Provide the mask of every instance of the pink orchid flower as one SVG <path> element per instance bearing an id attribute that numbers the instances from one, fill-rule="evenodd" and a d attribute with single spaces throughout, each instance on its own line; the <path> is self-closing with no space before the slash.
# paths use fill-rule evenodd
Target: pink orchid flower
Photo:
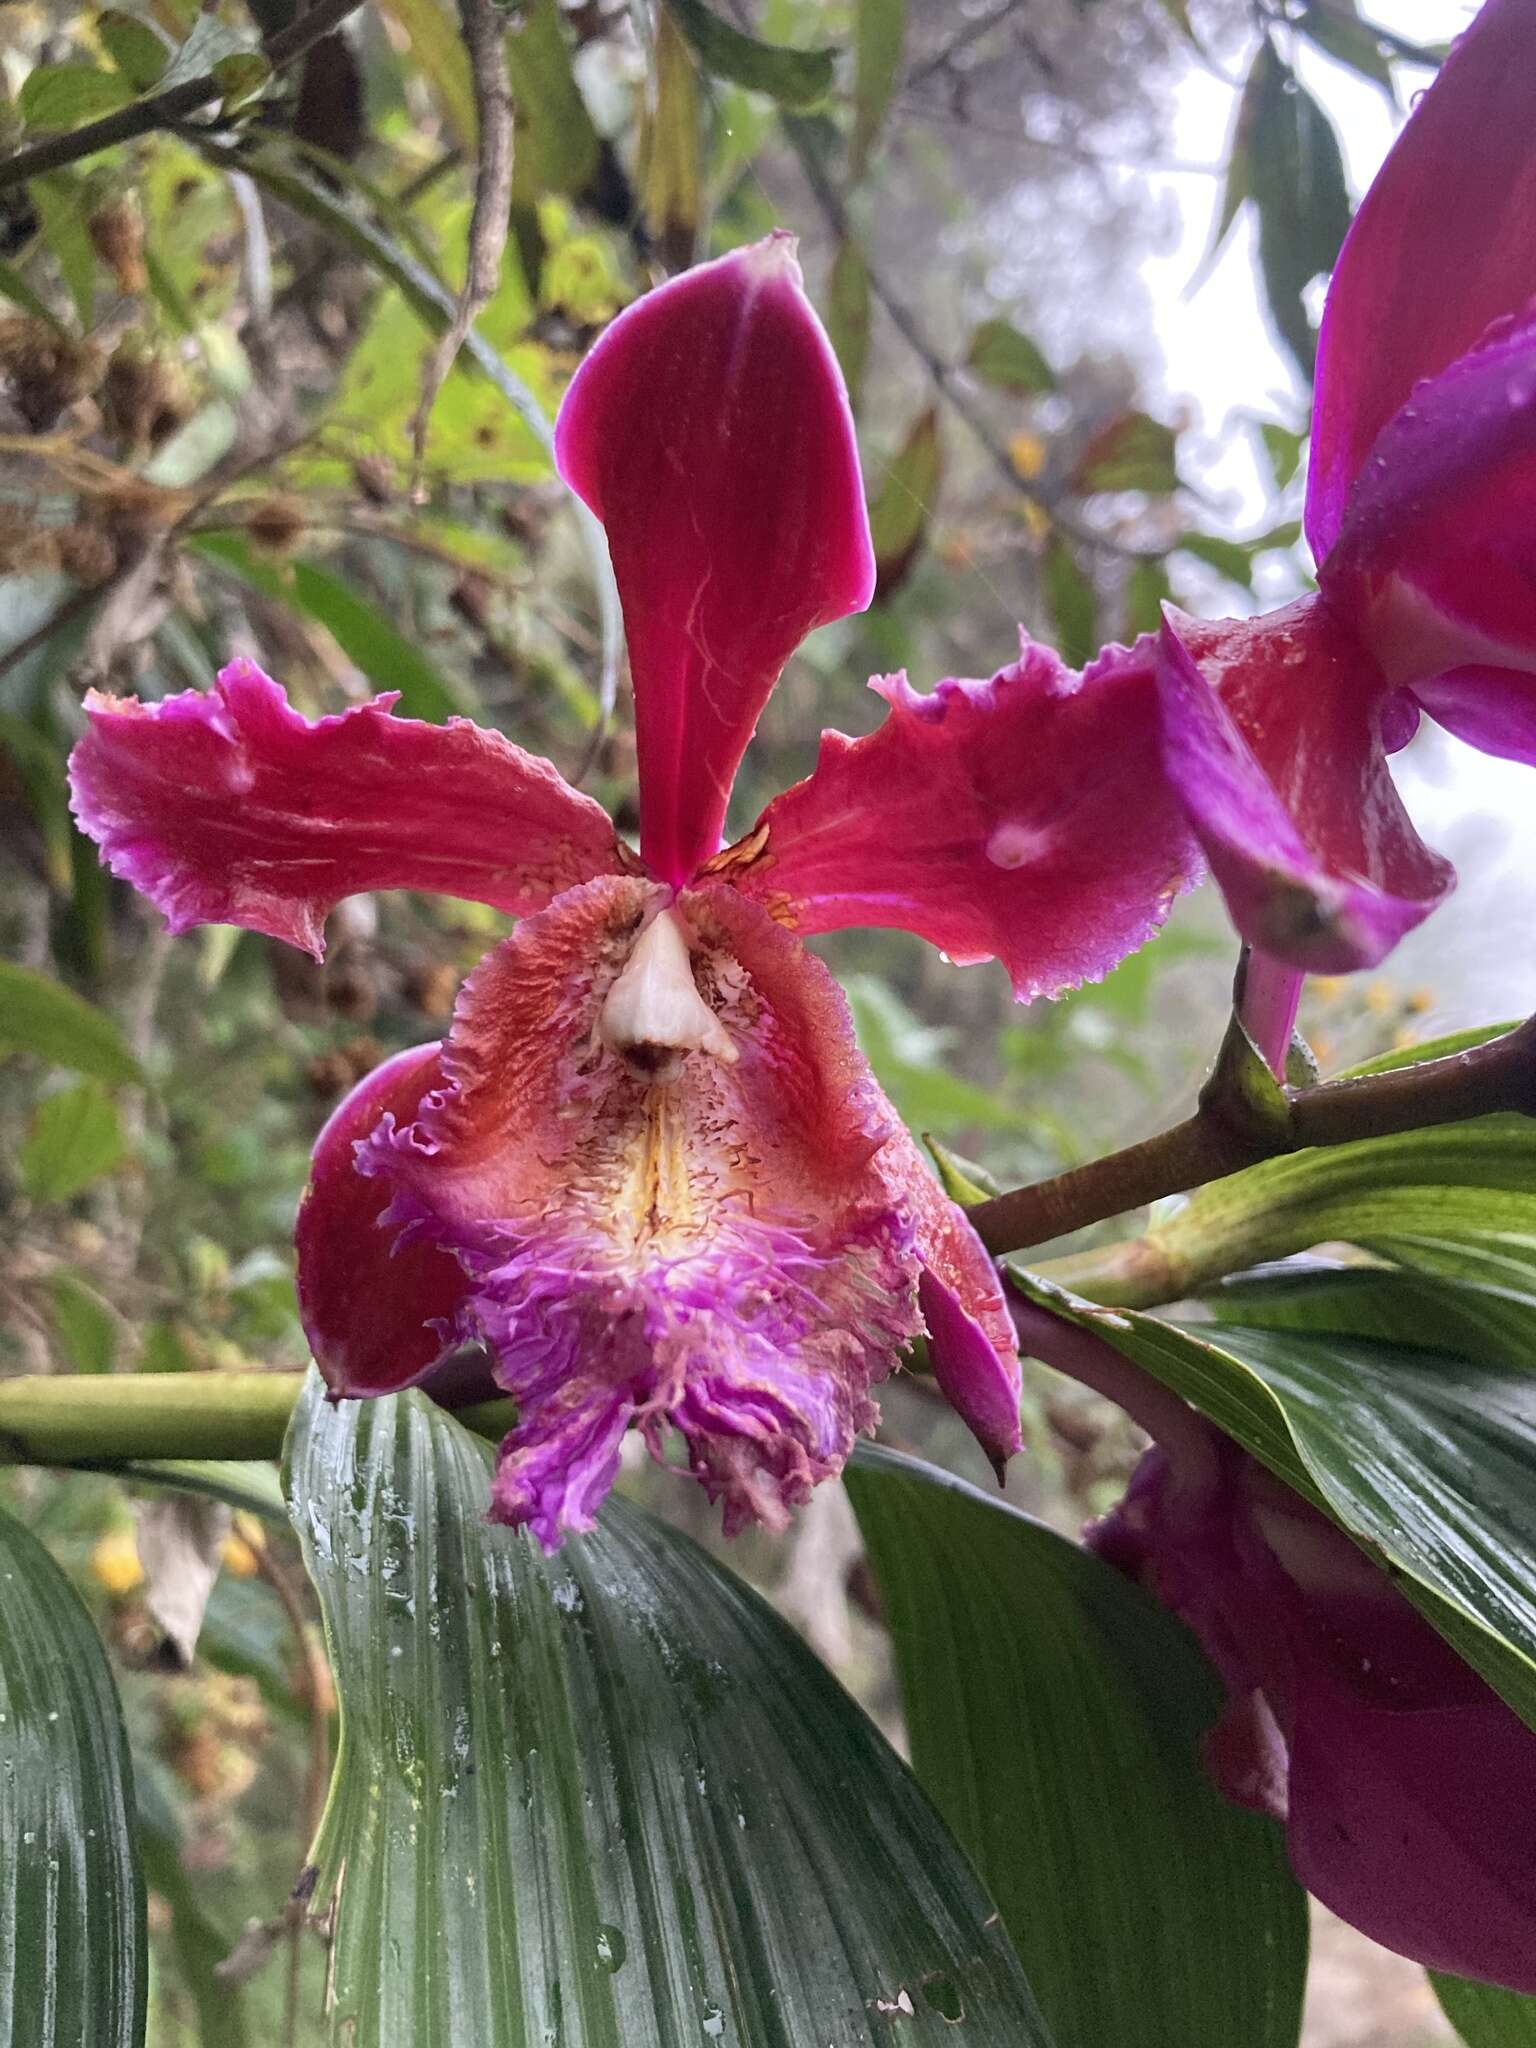
<path id="1" fill-rule="evenodd" d="M 560 470 L 606 527 L 623 604 L 636 707 L 641 805 L 640 854 L 548 763 L 461 719 L 440 728 L 391 716 L 389 696 L 311 724 L 247 661 L 225 668 L 216 687 L 149 706 L 96 698 L 72 767 L 76 813 L 112 868 L 159 904 L 174 928 L 228 920 L 320 953 L 324 916 L 349 891 L 412 887 L 485 902 L 522 920 L 466 981 L 447 1040 L 402 1052 L 360 1083 L 321 1132 L 297 1228 L 300 1305 L 317 1361 L 337 1397 L 448 1383 L 466 1345 L 482 1346 L 520 1414 L 501 1451 L 492 1512 L 552 1545 L 592 1523 L 632 1425 L 660 1457 L 673 1430 L 731 1531 L 754 1518 L 775 1528 L 878 1418 L 870 1393 L 924 1326 L 936 1379 L 999 1468 L 1019 1444 L 1017 1349 L 993 1268 L 960 1210 L 943 1196 L 857 1051 L 842 993 L 802 937 L 851 924 L 904 926 L 965 962 L 998 956 L 1024 997 L 1101 973 L 1153 930 L 1200 860 L 1177 805 L 1156 773 L 1156 696 L 1150 661 L 1116 655 L 1078 679 L 1042 650 L 984 683 L 947 681 L 925 699 L 896 676 L 876 683 L 891 709 L 871 738 L 825 734 L 817 770 L 722 852 L 726 809 L 739 760 L 777 675 L 806 632 L 870 602 L 873 562 L 850 414 L 835 359 L 804 295 L 790 237 L 777 235 L 659 287 L 617 319 L 577 372 L 556 428 Z"/>
<path id="2" fill-rule="evenodd" d="M 1115 1401 L 1154 1436 L 1119 1505 L 1085 1533 L 1089 1546 L 1175 1612 L 1199 1640 L 1226 1685 L 1227 1709 L 1205 1740 L 1206 1765 L 1223 1794 L 1284 1823 L 1295 1876 L 1337 1914 L 1383 1945 L 1433 1968 L 1536 1994 L 1536 1864 L 1530 1825 L 1536 1806 L 1536 1733 L 1459 1657 L 1380 1568 L 1338 1526 L 1103 1339 L 1015 1296 L 1011 1300 L 1023 1348 Z"/>
<path id="3" fill-rule="evenodd" d="M 1318 593 L 1258 619 L 1209 623 L 1171 615 L 1160 640 L 1166 762 L 1243 936 L 1281 968 L 1258 966 L 1248 1014 L 1273 1063 L 1283 1056 L 1301 970 L 1336 972 L 1374 964 L 1439 902 L 1454 880 L 1449 865 L 1420 841 L 1393 786 L 1386 755 L 1413 735 L 1421 710 L 1477 748 L 1536 764 L 1536 281 L 1536 0 L 1489 0 L 1420 100 L 1361 205 L 1332 276 L 1320 337 L 1305 525 L 1318 566 Z"/>

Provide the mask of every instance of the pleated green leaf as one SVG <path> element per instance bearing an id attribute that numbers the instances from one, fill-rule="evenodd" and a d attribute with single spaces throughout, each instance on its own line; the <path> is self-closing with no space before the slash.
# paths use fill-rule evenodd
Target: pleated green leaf
<path id="1" fill-rule="evenodd" d="M 1430 1978 L 1441 2006 L 1467 2048 L 1536 2048 L 1536 1997 L 1431 1971 Z"/>
<path id="2" fill-rule="evenodd" d="M 1229 1324 L 1184 1326 L 1157 1317 L 1096 1309 L 1042 1283 L 1015 1275 L 1033 1298 L 1081 1323 L 1187 1400 L 1352 1534 L 1456 1648 L 1525 1719 L 1536 1727 L 1536 1371 L 1454 1351 L 1296 1327 L 1268 1329 Z"/>
<path id="3" fill-rule="evenodd" d="M 289 1458 L 290 1503 L 323 1608 L 343 1715 L 337 1773 L 317 1850 L 316 1910 L 335 1910 L 328 2039 L 347 2048 L 711 2048 L 865 2048 L 874 2041 L 952 2043 L 960 2011 L 972 2048 L 1054 2048 L 990 1902 L 929 1801 L 877 1731 L 787 1626 L 690 1542 L 620 1500 L 608 1505 L 599 1530 L 547 1560 L 530 1539 L 485 1523 L 491 1451 L 418 1395 L 330 1407 L 313 1378 L 296 1413 Z"/>
<path id="4" fill-rule="evenodd" d="M 146 1989 L 145 1896 L 135 1841 L 130 1765 L 116 1690 L 97 1631 L 68 1581 L 41 1545 L 18 1522 L 0 1513 L 0 2048 L 138 2048 L 144 2039 Z"/>
<path id="5" fill-rule="evenodd" d="M 1296 2048 L 1306 1967 L 1306 1902 L 1287 1866 L 1279 1827 L 1220 1799 L 1201 1769 L 1200 1738 L 1221 1714 L 1221 1685 L 1186 1630 L 1130 1581 L 1059 1535 L 947 1474 L 884 1450 L 861 1450 L 847 1478 L 895 1644 L 915 1768 L 994 1893 L 1059 2048 Z"/>

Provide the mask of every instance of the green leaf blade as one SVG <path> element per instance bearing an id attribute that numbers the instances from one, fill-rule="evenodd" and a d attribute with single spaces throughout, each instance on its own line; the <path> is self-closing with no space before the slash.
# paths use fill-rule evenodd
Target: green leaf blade
<path id="1" fill-rule="evenodd" d="M 49 977 L 11 962 L 0 961 L 0 1052 L 29 1052 L 54 1064 L 113 1084 L 142 1081 L 142 1072 L 114 1022 L 106 1014 Z"/>
<path id="2" fill-rule="evenodd" d="M 909 1775 L 822 1667 L 762 1603 L 682 1538 L 620 1500 L 610 1503 L 599 1530 L 546 1560 L 529 1539 L 486 1524 L 490 1451 L 419 1396 L 329 1407 L 313 1377 L 295 1418 L 288 1475 L 291 1506 L 322 1601 L 342 1706 L 342 1753 L 317 1853 L 320 1905 L 339 1891 L 331 2040 L 356 2048 L 564 2039 L 589 2048 L 672 2048 L 691 2040 L 862 2048 L 879 2033 L 878 2000 L 910 2000 L 902 2037 L 916 2044 L 949 2041 L 951 2023 L 928 1995 L 965 2001 L 968 2040 L 995 2048 L 1051 2048 L 1019 1969 L 971 1872 Z"/>
<path id="3" fill-rule="evenodd" d="M 96 1629 L 62 1572 L 22 1525 L 0 1513 L 0 1897 L 0 2040 L 23 2048 L 142 2048 L 147 1990 L 144 1884 L 135 1845 L 130 1765 L 116 1691 Z"/>
<path id="4" fill-rule="evenodd" d="M 1307 1956 L 1304 1895 L 1287 1868 L 1279 1828 L 1225 1803 L 1204 1776 L 1198 1739 L 1221 1713 L 1221 1687 L 1183 1627 L 1103 1562 L 960 1481 L 885 1450 L 861 1451 L 847 1477 L 895 1641 L 915 1766 L 996 1896 L 1059 2048 L 1230 2048 L 1295 2048 Z"/>
<path id="5" fill-rule="evenodd" d="M 765 93 L 793 111 L 815 107 L 828 96 L 833 82 L 834 54 L 828 49 L 802 49 L 764 42 L 735 28 L 700 0 L 664 0 L 668 8 L 706 70 L 749 89 Z"/>

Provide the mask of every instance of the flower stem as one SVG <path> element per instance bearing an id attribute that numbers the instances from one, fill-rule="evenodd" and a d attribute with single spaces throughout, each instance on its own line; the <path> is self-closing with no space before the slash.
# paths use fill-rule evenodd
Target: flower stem
<path id="1" fill-rule="evenodd" d="M 302 1372 L 190 1372 L 129 1374 L 24 1376 L 0 1381 L 0 1463 L 110 1466 L 142 1459 L 267 1460 L 281 1457 L 287 1428 L 305 1380 Z M 456 1419 L 479 1435 L 496 1438 L 512 1425 L 512 1404 L 498 1400 L 456 1410 Z"/>
<path id="2" fill-rule="evenodd" d="M 1208 1087 L 1194 1116 L 1148 1140 L 1046 1180 L 970 1207 L 968 1219 L 994 1255 L 1027 1248 L 1238 1171 L 1277 1154 L 1368 1139 L 1502 1111 L 1536 1115 L 1536 1021 L 1534 1017 L 1515 1029 L 1472 1049 L 1386 1072 L 1283 1093 L 1287 1116 L 1278 1125 L 1242 1115 L 1241 1106 Z"/>

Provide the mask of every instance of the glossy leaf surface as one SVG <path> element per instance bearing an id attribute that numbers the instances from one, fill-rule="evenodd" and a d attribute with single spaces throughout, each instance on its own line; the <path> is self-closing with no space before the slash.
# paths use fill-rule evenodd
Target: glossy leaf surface
<path id="1" fill-rule="evenodd" d="M 129 1759 L 115 1686 L 96 1629 L 62 1572 L 27 1529 L 0 1513 L 0 2043 L 6 2048 L 136 2048 L 143 2042 L 146 1989 L 144 1887 L 133 1835 L 133 1803 Z"/>
<path id="2" fill-rule="evenodd" d="M 1231 2048 L 1293 2048 L 1298 2033 L 1307 1944 L 1304 1896 L 1288 1869 L 1280 1829 L 1223 1801 L 1204 1774 L 1199 1739 L 1221 1714 L 1221 1687 L 1185 1628 L 1111 1567 L 1035 1521 L 933 1468 L 884 1450 L 861 1451 L 847 1477 L 896 1648 L 915 1768 L 992 1888 L 1060 2048 Z"/>
<path id="3" fill-rule="evenodd" d="M 330 2039 L 351 2048 L 523 2048 L 557 2039 L 581 2048 L 666 2048 L 717 2041 L 773 2048 L 863 2048 L 899 2016 L 903 2042 L 951 2041 L 953 2008 L 964 2008 L 969 2043 L 1051 2048 L 1020 1969 L 971 1870 L 905 1766 L 786 1625 L 693 1545 L 621 1500 L 610 1501 L 599 1530 L 547 1560 L 530 1540 L 485 1523 L 491 1452 L 418 1394 L 329 1408 L 313 1377 L 296 1413 L 289 1463 L 290 1501 L 324 1610 L 343 1713 L 338 1771 L 318 1850 L 317 1908 L 337 1901 Z"/>
<path id="4" fill-rule="evenodd" d="M 1027 1281 L 1043 1304 L 1070 1314 L 1196 1407 L 1295 1489 L 1329 1513 L 1394 1574 L 1403 1591 L 1521 1716 L 1536 1726 L 1536 1372 L 1360 1336 L 1236 1327 L 1183 1326 L 1150 1316 L 1096 1310 Z"/>

